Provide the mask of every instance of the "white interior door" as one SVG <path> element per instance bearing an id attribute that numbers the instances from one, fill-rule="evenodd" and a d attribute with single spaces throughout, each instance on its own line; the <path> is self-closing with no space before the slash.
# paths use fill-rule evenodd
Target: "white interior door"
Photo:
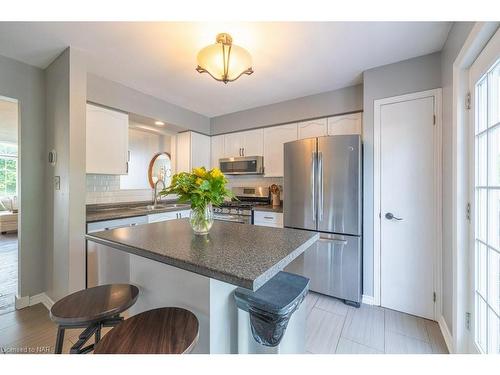
<path id="1" fill-rule="evenodd" d="M 379 107 L 380 183 L 380 299 L 381 306 L 430 319 L 434 319 L 434 295 L 435 289 L 434 272 L 436 248 L 436 192 L 435 156 L 436 138 L 435 133 L 436 99 L 432 92 L 427 94 L 394 98 L 394 101 L 388 100 Z"/>
<path id="2" fill-rule="evenodd" d="M 471 217 L 472 222 L 471 249 L 471 287 L 470 310 L 472 314 L 471 325 L 474 349 L 482 353 L 500 354 L 500 31 L 497 31 L 470 68 L 471 117 L 470 126 L 471 174 L 470 202 L 474 213 Z"/>

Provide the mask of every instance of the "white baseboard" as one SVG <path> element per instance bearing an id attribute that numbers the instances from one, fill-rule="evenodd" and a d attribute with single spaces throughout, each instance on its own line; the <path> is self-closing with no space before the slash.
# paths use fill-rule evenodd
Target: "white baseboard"
<path id="1" fill-rule="evenodd" d="M 438 319 L 438 324 L 439 326 L 444 339 L 447 347 L 450 354 L 454 353 L 453 344 L 453 338 L 449 330 L 446 322 L 443 316 L 441 315 Z"/>
<path id="2" fill-rule="evenodd" d="M 30 296 L 20 297 L 16 295 L 15 298 L 15 309 L 21 309 L 29 306 Z"/>
<path id="3" fill-rule="evenodd" d="M 41 303 L 49 310 L 50 310 L 54 303 L 46 293 L 42 292 L 33 296 L 28 296 L 20 297 L 16 296 L 15 301 L 15 309 L 21 309 Z"/>
<path id="4" fill-rule="evenodd" d="M 370 305 L 374 305 L 374 298 L 373 296 L 363 295 L 362 298 L 362 303 L 365 304 Z"/>

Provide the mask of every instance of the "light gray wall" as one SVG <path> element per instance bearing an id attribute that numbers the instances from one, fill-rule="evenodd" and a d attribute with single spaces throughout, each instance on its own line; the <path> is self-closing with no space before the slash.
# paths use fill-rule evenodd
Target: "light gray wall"
<path id="1" fill-rule="evenodd" d="M 43 226 L 44 218 L 44 162 L 45 158 L 44 149 L 45 132 L 44 127 L 45 113 L 44 76 L 42 70 L 8 58 L 0 56 L 0 95 L 19 100 L 20 117 L 19 148 L 20 181 L 19 188 L 20 205 L 19 238 L 19 296 L 28 296 L 37 294 L 44 291 L 44 270 L 41 266 L 44 262 L 45 251 Z"/>
<path id="2" fill-rule="evenodd" d="M 85 224 L 85 124 L 86 98 L 86 71 L 79 52 L 68 48 L 45 69 L 46 92 L 46 152 L 54 148 L 57 152 L 57 164 L 53 167 L 46 163 L 46 237 L 47 255 L 45 264 L 47 273 L 46 288 L 49 297 L 55 301 L 69 293 L 85 287 L 85 244 L 84 240 Z M 54 184 L 54 176 L 60 176 L 60 190 L 56 190 Z"/>
<path id="3" fill-rule="evenodd" d="M 363 231 L 364 239 L 363 243 L 364 251 L 364 295 L 373 296 L 373 204 L 373 156 L 374 100 L 394 96 L 437 88 L 441 87 L 441 69 L 440 52 L 423 56 L 375 68 L 365 71 L 363 75 L 364 87 L 363 91 L 364 95 L 363 137 L 364 147 L 364 208 Z"/>
<path id="4" fill-rule="evenodd" d="M 453 262 L 452 239 L 452 203 L 452 168 L 452 159 L 453 127 L 452 118 L 453 96 L 453 64 L 474 24 L 473 22 L 455 22 L 451 29 L 441 54 L 442 96 L 442 115 L 443 119 L 442 124 L 443 153 L 442 168 L 443 173 L 442 182 L 442 199 L 443 209 L 442 224 L 443 230 L 442 247 L 443 251 L 442 266 L 442 280 L 443 278 L 442 290 L 443 308 L 442 313 L 449 330 L 453 335 Z"/>
<path id="5" fill-rule="evenodd" d="M 210 133 L 210 119 L 207 117 L 138 91 L 113 81 L 108 80 L 88 73 L 87 80 L 87 100 L 91 102 L 99 104 L 127 112 L 136 114 L 163 121 L 171 125 L 178 127 L 177 131 L 188 130 L 192 130 L 209 135 Z"/>
<path id="6" fill-rule="evenodd" d="M 358 85 L 336 90 L 286 101 L 220 116 L 211 119 L 211 134 L 213 135 L 249 129 L 259 127 L 286 123 L 344 113 L 363 110 L 363 85 Z"/>

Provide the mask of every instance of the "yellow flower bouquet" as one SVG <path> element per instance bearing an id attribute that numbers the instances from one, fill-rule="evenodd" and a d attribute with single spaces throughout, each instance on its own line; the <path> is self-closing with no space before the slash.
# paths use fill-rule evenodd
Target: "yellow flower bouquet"
<path id="1" fill-rule="evenodd" d="M 225 186 L 229 182 L 219 168 L 214 168 L 208 171 L 203 167 L 193 169 L 191 173 L 183 172 L 176 174 L 172 177 L 171 185 L 160 192 L 161 195 L 177 194 L 179 198 L 179 203 L 191 203 L 191 212 L 190 223 L 193 229 L 196 234 L 207 234 L 213 223 L 213 214 L 212 207 L 221 205 L 226 198 L 234 198 L 234 194 Z"/>

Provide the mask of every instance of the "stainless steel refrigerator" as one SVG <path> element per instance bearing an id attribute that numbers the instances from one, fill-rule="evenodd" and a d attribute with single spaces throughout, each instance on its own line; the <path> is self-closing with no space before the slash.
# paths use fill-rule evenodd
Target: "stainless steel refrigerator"
<path id="1" fill-rule="evenodd" d="M 362 294 L 362 150 L 360 135 L 339 135 L 305 139 L 284 144 L 284 227 L 295 228 L 319 232 L 320 239 L 288 267 L 287 271 L 298 273 L 310 278 L 310 290 L 342 299 L 348 304 L 360 306 Z"/>

